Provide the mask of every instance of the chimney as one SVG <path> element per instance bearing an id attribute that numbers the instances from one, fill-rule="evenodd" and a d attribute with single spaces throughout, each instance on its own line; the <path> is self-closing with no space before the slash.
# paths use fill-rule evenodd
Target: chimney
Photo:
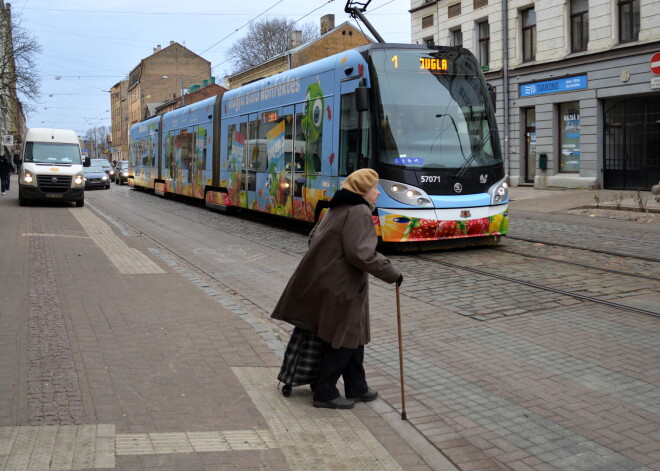
<path id="1" fill-rule="evenodd" d="M 290 41 L 290 49 L 293 49 L 301 45 L 302 45 L 302 31 L 293 31 L 291 32 Z"/>
<path id="2" fill-rule="evenodd" d="M 171 40 L 170 43 L 170 45 L 174 44 L 175 41 Z"/>
<path id="3" fill-rule="evenodd" d="M 320 34 L 322 35 L 326 33 L 335 28 L 335 18 L 334 14 L 327 14 L 320 19 Z"/>
<path id="4" fill-rule="evenodd" d="M 161 45 L 159 45 L 161 44 L 157 45 L 157 51 L 160 51 L 161 49 Z"/>

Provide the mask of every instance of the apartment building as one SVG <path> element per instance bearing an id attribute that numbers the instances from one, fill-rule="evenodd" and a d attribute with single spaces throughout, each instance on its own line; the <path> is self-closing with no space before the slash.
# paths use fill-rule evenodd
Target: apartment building
<path id="1" fill-rule="evenodd" d="M 110 152 L 112 161 L 128 160 L 128 125 L 129 121 L 128 110 L 128 80 L 122 80 L 114 85 L 110 90 L 111 98 L 111 135 Z"/>
<path id="2" fill-rule="evenodd" d="M 548 1 L 512 0 L 411 0 L 412 42 L 465 47 L 473 52 L 481 64 L 487 80 L 496 90 L 498 123 L 506 169 L 513 185 L 533 185 L 538 187 L 593 188 L 648 190 L 660 182 L 660 88 L 660 3 L 656 0 L 558 0 Z"/>
<path id="3" fill-rule="evenodd" d="M 167 101 L 181 97 L 191 85 L 200 83 L 211 76 L 211 66 L 210 62 L 176 42 L 171 41 L 169 46 L 163 48 L 159 45 L 153 50 L 153 54 L 142 60 L 129 74 L 127 91 L 128 99 L 128 127 L 148 117 L 152 109 Z"/>

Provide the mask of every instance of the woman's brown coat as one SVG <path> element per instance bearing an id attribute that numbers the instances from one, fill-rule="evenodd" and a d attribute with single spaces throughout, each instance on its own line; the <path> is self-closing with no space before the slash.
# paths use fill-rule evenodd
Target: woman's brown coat
<path id="1" fill-rule="evenodd" d="M 376 251 L 377 239 L 371 215 L 373 208 L 365 201 L 361 204 L 345 204 L 333 207 L 315 227 L 310 235 L 310 247 L 288 283 L 271 317 L 282 320 L 307 330 L 314 331 L 323 340 L 330 343 L 333 348 L 355 348 L 370 342 L 368 273 L 388 283 L 396 282 L 402 273 L 385 257 Z M 363 198 L 352 192 L 353 197 Z"/>

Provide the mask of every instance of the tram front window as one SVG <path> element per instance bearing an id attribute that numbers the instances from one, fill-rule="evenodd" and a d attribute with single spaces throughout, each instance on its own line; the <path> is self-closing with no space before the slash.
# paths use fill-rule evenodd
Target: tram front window
<path id="1" fill-rule="evenodd" d="M 372 62 L 376 71 L 377 89 L 380 95 L 378 105 L 381 130 L 380 153 L 381 163 L 410 168 L 459 168 L 466 164 L 472 167 L 488 166 L 501 163 L 501 154 L 493 142 L 491 131 L 494 121 L 486 104 L 488 97 L 484 82 L 480 80 L 476 63 L 468 57 L 456 53 L 450 58 L 444 59 L 432 58 L 425 67 L 424 59 L 430 57 L 430 51 L 378 50 L 372 54 Z"/>

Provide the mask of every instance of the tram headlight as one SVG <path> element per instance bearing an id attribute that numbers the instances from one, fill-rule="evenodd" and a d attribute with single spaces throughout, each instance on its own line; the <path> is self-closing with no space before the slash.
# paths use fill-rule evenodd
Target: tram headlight
<path id="1" fill-rule="evenodd" d="M 488 192 L 491 197 L 491 204 L 500 204 L 505 203 L 508 199 L 508 184 L 505 178 L 493 185 L 489 188 Z"/>
<path id="2" fill-rule="evenodd" d="M 386 194 L 393 199 L 401 203 L 414 206 L 430 207 L 434 206 L 429 196 L 421 189 L 408 185 L 381 179 L 380 184 Z"/>

